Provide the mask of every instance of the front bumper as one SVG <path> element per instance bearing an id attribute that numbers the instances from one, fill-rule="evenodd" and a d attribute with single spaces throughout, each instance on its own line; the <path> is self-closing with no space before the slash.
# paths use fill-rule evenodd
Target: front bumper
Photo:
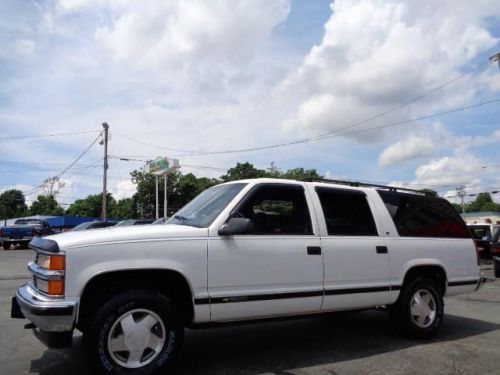
<path id="1" fill-rule="evenodd" d="M 34 238 L 32 237 L 12 238 L 8 237 L 0 237 L 0 242 L 7 242 L 16 243 L 25 242 L 29 242 Z"/>
<path id="2" fill-rule="evenodd" d="M 42 295 L 32 288 L 30 284 L 26 284 L 17 290 L 11 313 L 11 317 L 21 317 L 14 304 L 17 304 L 22 315 L 42 331 L 49 332 L 72 332 L 76 318 L 76 303 L 69 301 L 53 299 Z"/>

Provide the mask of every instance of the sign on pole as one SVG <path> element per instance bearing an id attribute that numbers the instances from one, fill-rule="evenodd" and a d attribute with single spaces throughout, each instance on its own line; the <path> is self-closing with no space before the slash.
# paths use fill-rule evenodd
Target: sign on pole
<path id="1" fill-rule="evenodd" d="M 169 173 L 175 169 L 180 167 L 178 159 L 172 159 L 163 157 L 159 157 L 151 161 L 147 162 L 145 169 L 145 172 L 151 174 L 158 176 L 164 175 Z"/>
<path id="2" fill-rule="evenodd" d="M 167 218 L 167 175 L 174 170 L 180 168 L 178 159 L 172 159 L 164 157 L 158 157 L 152 161 L 148 161 L 144 169 L 145 173 L 151 174 L 156 176 L 156 218 L 158 219 L 159 215 L 158 192 L 158 177 L 164 175 L 165 180 L 164 193 L 164 217 Z"/>

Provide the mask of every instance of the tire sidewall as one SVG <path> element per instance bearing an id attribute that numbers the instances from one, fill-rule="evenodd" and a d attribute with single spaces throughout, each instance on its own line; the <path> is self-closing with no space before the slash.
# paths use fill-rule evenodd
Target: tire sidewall
<path id="1" fill-rule="evenodd" d="M 169 299 L 162 295 L 150 292 L 139 292 L 137 291 L 123 294 L 114 298 L 103 307 L 96 317 L 91 325 L 89 335 L 91 336 L 87 343 L 90 347 L 88 348 L 103 373 L 112 374 L 138 374 L 142 375 L 151 374 L 168 366 L 175 356 L 182 342 L 183 330 L 180 320 L 176 311 Z M 162 320 L 165 327 L 165 343 L 159 354 L 152 362 L 145 366 L 140 368 L 125 368 L 116 363 L 111 357 L 108 350 L 108 336 L 113 325 L 118 318 L 129 311 L 140 308 L 148 309 L 155 312 Z"/>
<path id="2" fill-rule="evenodd" d="M 418 278 L 408 284 L 405 288 L 398 304 L 398 308 L 396 312 L 397 328 L 405 335 L 414 338 L 428 338 L 434 336 L 442 325 L 444 310 L 443 296 L 438 290 L 437 286 L 432 280 L 423 278 Z M 436 306 L 436 316 L 432 324 L 427 327 L 420 327 L 416 325 L 412 317 L 411 310 L 411 304 L 413 296 L 419 290 L 424 290 L 428 292 L 433 296 Z"/>

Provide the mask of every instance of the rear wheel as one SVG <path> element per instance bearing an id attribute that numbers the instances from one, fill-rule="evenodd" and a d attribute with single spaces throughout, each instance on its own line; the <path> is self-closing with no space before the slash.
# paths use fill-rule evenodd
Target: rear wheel
<path id="1" fill-rule="evenodd" d="M 9 250 L 11 246 L 11 243 L 9 242 L 3 242 L 2 246 L 4 250 Z"/>
<path id="2" fill-rule="evenodd" d="M 500 278 L 500 261 L 499 261 L 495 259 L 494 262 L 494 274 L 496 278 Z"/>
<path id="3" fill-rule="evenodd" d="M 115 374 L 142 375 L 151 374 L 164 369 L 172 362 L 181 345 L 183 334 L 182 321 L 174 305 L 166 296 L 145 290 L 137 290 L 118 295 L 105 304 L 90 323 L 84 334 L 84 340 L 87 351 L 104 373 Z"/>
<path id="4" fill-rule="evenodd" d="M 443 297 L 434 281 L 426 278 L 418 278 L 405 285 L 397 301 L 389 310 L 390 316 L 397 330 L 405 336 L 416 338 L 426 338 L 434 336 L 440 328 L 443 319 L 444 307 Z"/>

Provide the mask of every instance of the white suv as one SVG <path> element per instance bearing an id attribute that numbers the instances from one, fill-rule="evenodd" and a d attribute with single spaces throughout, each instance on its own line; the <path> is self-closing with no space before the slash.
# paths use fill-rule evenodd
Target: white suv
<path id="1" fill-rule="evenodd" d="M 32 241 L 31 246 L 36 252 L 36 260 L 28 265 L 34 280 L 19 289 L 12 301 L 12 317 L 27 317 L 36 326 L 35 333 L 50 347 L 69 346 L 75 327 L 83 332 L 85 344 L 100 369 L 108 373 L 147 374 L 164 368 L 175 356 L 180 347 L 185 326 L 286 316 L 293 316 L 386 306 L 398 330 L 408 336 L 423 338 L 435 334 L 443 320 L 443 297 L 475 291 L 481 282 L 475 245 L 462 219 L 446 200 L 413 191 L 382 186 L 370 186 L 357 183 L 305 182 L 269 179 L 256 179 L 225 183 L 206 190 L 162 225 L 109 228 L 83 232 L 70 232 Z"/>

